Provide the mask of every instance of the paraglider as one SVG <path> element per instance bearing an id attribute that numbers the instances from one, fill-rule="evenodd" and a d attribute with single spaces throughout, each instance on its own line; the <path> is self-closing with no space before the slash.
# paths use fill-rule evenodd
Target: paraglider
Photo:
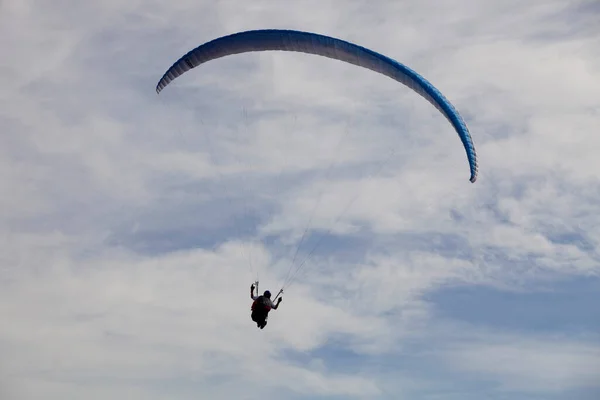
<path id="1" fill-rule="evenodd" d="M 156 86 L 157 93 L 161 92 L 170 82 L 186 72 L 206 62 L 230 55 L 248 52 L 273 50 L 301 52 L 331 58 L 366 68 L 389 77 L 405 85 L 423 97 L 441 112 L 452 125 L 459 136 L 465 149 L 470 168 L 470 182 L 476 182 L 478 172 L 478 166 L 475 148 L 470 134 L 465 122 L 452 104 L 447 100 L 443 94 L 421 75 L 408 67 L 390 58 L 364 47 L 339 39 L 314 33 L 291 30 L 266 29 L 240 32 L 218 38 L 203 44 L 190 51 L 173 64 L 164 74 Z"/>
<path id="2" fill-rule="evenodd" d="M 438 89 L 417 72 L 395 60 L 367 48 L 336 38 L 309 32 L 290 30 L 266 29 L 239 32 L 209 41 L 191 50 L 174 63 L 163 75 L 155 87 L 158 94 L 174 80 L 186 72 L 206 62 L 231 55 L 259 51 L 285 51 L 298 52 L 320 56 L 352 64 L 386 76 L 406 86 L 424 98 L 440 112 L 450 123 L 458 135 L 465 150 L 470 171 L 470 181 L 474 183 L 478 175 L 478 164 L 475 148 L 470 133 L 464 120 L 455 108 Z M 260 296 L 254 296 L 254 283 L 251 287 L 252 308 L 251 318 L 261 330 L 265 327 L 269 310 L 277 309 L 282 299 L 278 299 L 275 304 L 271 299 L 271 293 L 266 291 Z M 275 299 L 284 291 L 282 287 Z"/>
<path id="3" fill-rule="evenodd" d="M 267 319 L 269 311 L 272 309 L 276 310 L 283 299 L 280 296 L 277 300 L 277 303 L 273 303 L 271 299 L 271 294 L 269 290 L 266 290 L 263 295 L 257 296 L 254 295 L 255 286 L 253 283 L 251 286 L 251 292 L 250 296 L 253 301 L 251 308 L 252 312 L 251 315 L 251 319 L 258 324 L 256 326 L 263 330 L 267 323 Z"/>

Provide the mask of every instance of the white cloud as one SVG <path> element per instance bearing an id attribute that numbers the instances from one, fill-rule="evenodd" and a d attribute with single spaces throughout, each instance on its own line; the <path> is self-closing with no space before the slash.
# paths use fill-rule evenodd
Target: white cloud
<path id="1" fill-rule="evenodd" d="M 523 391 L 532 393 L 551 393 L 583 388 L 598 388 L 600 374 L 598 368 L 600 357 L 600 347 L 594 342 L 589 342 L 584 338 L 571 340 L 562 338 L 531 338 L 514 335 L 496 335 L 489 333 L 477 341 L 460 345 L 441 353 L 453 367 L 478 376 L 492 377 L 500 383 L 501 391 Z"/>
<path id="2" fill-rule="evenodd" d="M 436 331 L 427 294 L 457 284 L 530 291 L 541 281 L 599 274 L 598 130 L 599 60 L 595 6 L 552 1 L 365 2 L 307 1 L 289 3 L 222 1 L 59 2 L 50 7 L 37 1 L 2 1 L 0 39 L 3 49 L 0 102 L 0 248 L 1 386 L 11 398 L 196 398 L 319 397 L 396 398 L 389 386 L 408 396 L 444 380 L 430 372 L 417 376 L 396 365 L 384 373 L 370 367 L 397 354 L 409 358 L 418 352 L 412 345 L 435 348 L 438 341 L 449 340 L 450 350 L 439 354 L 465 374 L 453 381 L 466 394 L 473 393 L 471 377 L 492 378 L 514 391 L 561 394 L 593 385 L 597 348 L 572 334 L 559 342 L 541 337 L 478 337 L 470 344 Z M 480 157 L 480 179 L 469 184 L 466 158 L 458 137 L 444 118 L 424 100 L 393 80 L 349 65 L 307 55 L 266 53 L 232 56 L 192 70 L 156 97 L 154 86 L 166 68 L 183 53 L 209 39 L 240 30 L 268 27 L 308 30 L 348 39 L 389 55 L 418 70 L 439 87 L 467 118 Z M 314 231 L 329 232 L 284 296 L 281 309 L 273 312 L 264 332 L 250 322 L 248 287 L 258 271 L 262 289 L 278 290 L 308 221 L 310 226 L 295 266 L 316 246 Z M 345 352 L 357 361 L 349 364 L 326 352 Z"/>

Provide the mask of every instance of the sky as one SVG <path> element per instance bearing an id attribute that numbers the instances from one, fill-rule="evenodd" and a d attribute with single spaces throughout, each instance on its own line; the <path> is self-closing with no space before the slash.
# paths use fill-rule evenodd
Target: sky
<path id="1" fill-rule="evenodd" d="M 7 0 L 0 1 L 0 236 L 0 397 L 4 400 L 135 399 L 331 399 L 590 400 L 600 398 L 600 164 L 597 154 L 600 147 L 600 4 L 596 1 L 436 0 L 298 0 L 293 2 L 224 0 L 37 1 Z M 211 39 L 243 30 L 268 28 L 295 29 L 334 36 L 376 50 L 418 71 L 444 93 L 466 119 L 478 153 L 479 180 L 470 184 L 467 158 L 456 132 L 437 110 L 410 89 L 382 75 L 341 62 L 305 54 L 274 52 L 249 53 L 217 59 L 186 73 L 157 95 L 155 85 L 170 65 L 189 50 Z M 262 331 L 250 320 L 250 284 L 258 278 L 260 291 L 284 288 L 283 301 Z"/>

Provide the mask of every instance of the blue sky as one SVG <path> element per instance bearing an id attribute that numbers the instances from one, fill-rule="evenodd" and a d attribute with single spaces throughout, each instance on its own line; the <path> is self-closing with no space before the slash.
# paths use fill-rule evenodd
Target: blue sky
<path id="1" fill-rule="evenodd" d="M 598 160 L 600 113 L 599 9 L 596 1 L 510 0 L 390 1 L 342 0 L 256 1 L 53 1 L 6 0 L 0 3 L 1 82 L 0 103 L 0 232 L 2 236 L 0 256 L 0 394 L 3 399 L 262 399 L 266 396 L 290 399 L 435 399 L 588 400 L 600 398 L 600 294 L 600 164 Z M 404 86 L 368 70 L 310 55 L 266 52 L 226 57 L 187 72 L 157 96 L 153 88 L 166 69 L 185 52 L 213 38 L 243 30 L 265 28 L 299 29 L 338 37 L 379 51 L 419 71 L 449 98 L 468 122 L 481 165 L 477 183 L 470 184 L 465 152 L 453 128 L 430 104 Z M 297 266 L 318 245 L 285 292 L 281 308 L 273 312 L 265 331 L 258 330 L 249 317 L 249 285 L 258 273 L 261 289 L 279 290 L 292 264 Z"/>

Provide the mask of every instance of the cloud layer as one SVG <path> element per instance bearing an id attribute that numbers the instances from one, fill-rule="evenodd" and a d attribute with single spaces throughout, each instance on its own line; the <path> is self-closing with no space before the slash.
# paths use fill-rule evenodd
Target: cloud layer
<path id="1" fill-rule="evenodd" d="M 1 81 L 0 104 L 0 247 L 0 395 L 3 399 L 158 398 L 239 398 L 478 399 L 593 399 L 600 393 L 599 314 L 590 311 L 599 300 L 596 289 L 600 270 L 600 163 L 597 159 L 600 91 L 599 10 L 596 2 L 518 1 L 302 1 L 288 3 L 265 1 L 93 2 L 6 0 L 0 4 Z M 478 183 L 468 183 L 468 165 L 459 139 L 445 119 L 424 100 L 390 79 L 350 65 L 301 54 L 254 53 L 215 60 L 184 75 L 157 96 L 153 87 L 170 64 L 190 49 L 210 39 L 243 29 L 283 28 L 313 31 L 349 40 L 393 57 L 422 73 L 458 107 L 470 127 L 481 163 Z M 259 276 L 261 290 L 287 284 L 281 309 L 272 312 L 263 332 L 250 322 L 248 285 Z"/>

